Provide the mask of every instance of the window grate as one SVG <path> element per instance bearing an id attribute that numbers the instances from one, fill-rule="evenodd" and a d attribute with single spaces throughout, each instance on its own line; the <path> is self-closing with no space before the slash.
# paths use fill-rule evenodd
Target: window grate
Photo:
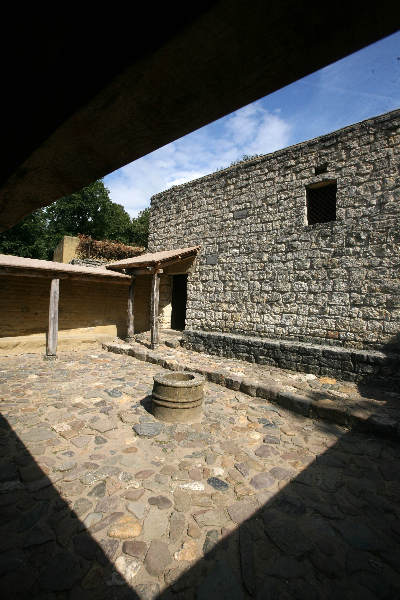
<path id="1" fill-rule="evenodd" d="M 336 182 L 307 188 L 306 192 L 307 196 L 307 221 L 309 225 L 328 222 L 336 220 L 336 199 L 337 185 Z"/>
<path id="2" fill-rule="evenodd" d="M 315 175 L 319 175 L 327 172 L 328 168 L 328 163 L 324 163 L 315 166 Z"/>

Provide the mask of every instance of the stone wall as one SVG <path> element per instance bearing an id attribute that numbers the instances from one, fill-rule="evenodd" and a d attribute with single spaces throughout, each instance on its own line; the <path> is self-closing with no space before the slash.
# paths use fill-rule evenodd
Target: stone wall
<path id="1" fill-rule="evenodd" d="M 250 362 L 314 374 L 320 376 L 333 376 L 343 380 L 356 382 L 362 384 L 373 384 L 379 382 L 379 388 L 385 387 L 394 390 L 400 390 L 400 356 L 398 352 L 384 351 L 367 351 L 346 348 L 335 346 L 291 341 L 275 340 L 231 334 L 185 330 L 184 335 L 184 342 L 186 347 L 201 352 L 231 358 L 237 358 Z"/>
<path id="2" fill-rule="evenodd" d="M 202 244 L 202 250 L 189 277 L 186 329 L 196 331 L 210 331 L 259 337 L 263 339 L 297 341 L 305 343 L 334 345 L 347 348 L 391 351 L 399 349 L 400 307 L 399 201 L 400 111 L 395 111 L 286 149 L 236 165 L 186 184 L 172 188 L 152 198 L 151 207 L 149 252 Z M 336 221 L 307 225 L 306 190 L 309 185 L 337 181 Z"/>
<path id="3" fill-rule="evenodd" d="M 60 241 L 56 247 L 53 254 L 53 261 L 64 263 L 69 263 L 76 255 L 77 250 L 79 243 L 79 237 L 75 236 L 64 236 Z"/>
<path id="4" fill-rule="evenodd" d="M 158 319 L 159 325 L 162 329 L 167 329 L 171 327 L 171 320 L 172 306 L 171 302 L 172 298 L 172 277 L 167 274 L 161 274 L 160 277 L 159 302 L 159 315 Z"/>

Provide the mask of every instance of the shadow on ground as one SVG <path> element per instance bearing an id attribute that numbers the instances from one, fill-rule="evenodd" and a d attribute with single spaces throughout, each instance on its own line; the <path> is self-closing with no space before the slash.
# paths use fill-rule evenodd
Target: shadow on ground
<path id="1" fill-rule="evenodd" d="M 398 333 L 386 344 L 381 348 L 381 352 L 385 355 L 380 364 L 371 366 L 371 373 L 362 377 L 358 384 L 358 389 L 361 395 L 381 401 L 387 399 L 391 392 L 400 393 L 400 333 Z"/>
<path id="2" fill-rule="evenodd" d="M 166 590 L 154 595 L 149 587 L 134 586 L 135 591 L 114 570 L 115 541 L 106 535 L 112 518 L 107 517 L 88 531 L 77 515 L 59 494 L 4 418 L 0 420 L 1 461 L 0 594 L 3 599 L 73 600 L 130 599 L 158 597 L 162 599 L 234 600 L 244 598 L 272 600 L 357 599 L 391 599 L 400 597 L 400 533 L 399 504 L 400 498 L 399 471 L 400 445 L 396 442 L 349 431 L 293 479 L 290 470 L 276 467 L 267 472 L 256 474 L 252 481 L 257 488 L 262 506 L 255 504 L 254 496 L 249 496 L 228 508 L 234 529 L 224 530 L 208 525 L 203 557 L 193 564 L 174 562 L 166 572 Z M 273 497 L 267 490 L 276 478 L 282 481 L 282 489 Z M 302 459 L 300 449 L 285 459 L 296 461 Z M 278 445 L 272 443 L 265 446 L 272 455 L 278 451 Z M 320 422 L 318 427 L 331 431 L 334 426 Z M 233 449 L 240 460 L 241 448 Z M 221 507 L 224 492 L 220 491 Z"/>
<path id="3" fill-rule="evenodd" d="M 152 414 L 152 396 L 150 395 L 146 395 L 140 402 L 141 406 L 145 409 L 148 414 Z"/>
<path id="4" fill-rule="evenodd" d="M 0 479 L 0 566 L 0 597 L 4 600 L 25 598 L 47 600 L 62 598 L 80 599 L 99 598 L 128 598 L 134 600 L 140 598 L 118 574 L 107 554 L 88 531 L 77 515 L 60 495 L 22 442 L 15 434 L 5 419 L 0 416 L 0 442 L 1 456 Z M 115 541 L 109 538 L 104 545 L 112 556 Z M 108 523 L 101 523 L 104 529 Z"/>
<path id="5" fill-rule="evenodd" d="M 400 447 L 397 443 L 356 433 L 349 432 L 283 487 L 279 493 L 269 499 L 265 491 L 265 504 L 256 511 L 250 497 L 229 510 L 230 516 L 241 522 L 240 526 L 221 541 L 218 529 L 209 532 L 209 546 L 214 546 L 203 558 L 178 578 L 160 597 L 164 600 L 176 598 L 207 600 L 254 598 L 265 600 L 388 599 L 400 598 L 400 526 L 399 513 L 400 487 L 398 481 Z M 268 485 L 268 477 L 290 477 L 290 473 L 279 473 L 273 469 L 266 475 L 255 476 Z M 320 422 L 321 430 L 331 427 Z M 293 452 L 293 460 L 299 457 Z"/>

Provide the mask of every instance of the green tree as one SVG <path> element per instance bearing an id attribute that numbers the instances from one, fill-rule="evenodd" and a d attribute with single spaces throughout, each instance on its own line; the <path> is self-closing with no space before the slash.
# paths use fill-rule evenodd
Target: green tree
<path id="1" fill-rule="evenodd" d="M 132 219 L 131 227 L 130 229 L 129 244 L 147 247 L 148 243 L 149 231 L 149 222 L 150 210 L 151 209 L 147 208 L 139 213 L 138 217 Z"/>
<path id="2" fill-rule="evenodd" d="M 10 230 L 0 234 L 0 253 L 4 253 L 51 260 L 55 248 L 64 235 L 76 236 L 82 234 L 90 236 L 96 240 L 112 240 L 133 245 L 147 246 L 149 219 L 149 208 L 142 211 L 137 218 L 132 219 L 122 206 L 111 201 L 108 190 L 104 185 L 103 181 L 98 180 L 79 191 L 56 201 L 48 207 L 38 210 L 24 219 Z"/>
<path id="3" fill-rule="evenodd" d="M 0 234 L 0 253 L 22 256 L 29 258 L 48 259 L 47 231 L 45 214 L 43 209 L 39 209 L 25 218 L 12 228 Z"/>
<path id="4" fill-rule="evenodd" d="M 106 239 L 117 240 L 124 243 L 128 243 L 131 224 L 131 220 L 128 214 L 122 206 L 112 202 L 109 196 L 109 191 L 101 180 L 88 185 L 80 191 L 60 199 L 45 209 L 48 226 L 49 241 L 54 248 L 64 235 L 73 235 L 84 234 L 98 240 Z"/>

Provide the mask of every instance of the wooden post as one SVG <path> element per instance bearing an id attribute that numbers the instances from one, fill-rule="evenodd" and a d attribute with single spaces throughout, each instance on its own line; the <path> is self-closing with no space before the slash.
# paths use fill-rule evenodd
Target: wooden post
<path id="1" fill-rule="evenodd" d="M 58 336 L 58 315 L 59 293 L 59 279 L 52 279 L 50 289 L 49 314 L 49 322 L 45 358 L 50 359 L 56 359 Z"/>
<path id="2" fill-rule="evenodd" d="M 134 341 L 134 304 L 135 282 L 135 277 L 136 276 L 132 275 L 131 281 L 129 289 L 128 303 L 127 314 L 127 335 L 126 340 L 128 343 Z"/>
<path id="3" fill-rule="evenodd" d="M 153 274 L 151 292 L 151 310 L 150 314 L 151 328 L 151 348 L 154 349 L 158 344 L 159 337 L 158 332 L 158 322 L 159 300 L 159 283 L 160 281 L 158 271 L 159 270 L 155 269 Z"/>

